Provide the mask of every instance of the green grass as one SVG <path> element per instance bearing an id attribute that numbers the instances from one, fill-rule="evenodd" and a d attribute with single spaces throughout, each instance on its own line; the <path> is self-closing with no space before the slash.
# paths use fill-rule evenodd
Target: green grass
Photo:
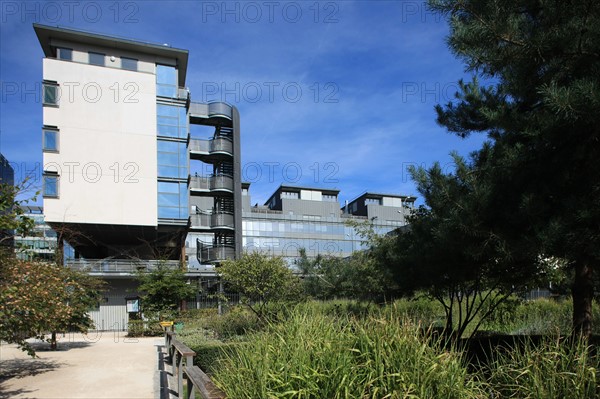
<path id="1" fill-rule="evenodd" d="M 597 379 L 600 364 L 598 358 L 582 340 L 566 340 L 558 338 L 545 337 L 541 343 L 526 342 L 520 347 L 514 350 L 496 352 L 487 367 L 489 375 L 488 383 L 495 392 L 497 398 L 526 398 L 535 399 L 558 398 L 600 398 L 600 388 Z"/>
<path id="2" fill-rule="evenodd" d="M 281 308 L 270 323 L 258 325 L 244 309 L 237 309 L 222 317 L 208 311 L 187 318 L 180 338 L 198 353 L 196 364 L 210 373 L 217 384 L 231 398 L 478 398 L 600 398 L 600 390 L 597 379 L 600 362 L 593 349 L 583 343 L 553 337 L 569 333 L 571 301 L 541 300 L 526 302 L 515 299 L 497 310 L 483 328 L 504 334 L 511 333 L 522 335 L 503 340 L 495 336 L 488 342 L 496 342 L 489 358 L 479 355 L 480 363 L 466 364 L 467 356 L 426 333 L 428 328 L 439 326 L 443 321 L 443 311 L 436 302 L 422 298 L 414 301 L 403 300 L 384 306 L 349 301 L 305 302 L 293 307 Z M 597 328 L 600 322 L 598 307 L 594 304 L 594 317 Z M 508 349 L 498 346 L 498 342 L 517 342 Z M 545 338 L 527 339 L 528 334 L 546 334 Z M 479 342 L 487 343 L 486 337 Z"/>
<path id="3" fill-rule="evenodd" d="M 304 308 L 293 312 L 285 322 L 274 325 L 267 331 L 251 334 L 246 343 L 224 357 L 212 375 L 215 382 L 231 398 L 392 398 L 424 397 L 437 398 L 471 398 L 486 397 L 477 380 L 470 377 L 459 353 L 438 349 L 438 344 L 425 337 L 417 326 L 404 323 L 396 317 L 368 317 L 360 318 L 329 315 L 318 312 L 309 312 Z"/>

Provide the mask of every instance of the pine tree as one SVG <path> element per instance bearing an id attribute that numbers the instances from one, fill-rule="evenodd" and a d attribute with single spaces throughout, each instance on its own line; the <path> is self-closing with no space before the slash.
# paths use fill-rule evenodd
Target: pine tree
<path id="1" fill-rule="evenodd" d="M 470 83 L 461 82 L 455 101 L 437 107 L 438 122 L 462 138 L 477 131 L 487 134 L 489 141 L 477 156 L 477 167 L 485 170 L 491 192 L 487 213 L 497 233 L 506 237 L 511 235 L 535 242 L 540 255 L 566 259 L 575 272 L 572 290 L 574 308 L 573 319 L 575 331 L 586 336 L 591 334 L 591 305 L 593 297 L 593 278 L 600 265 L 600 3 L 594 0 L 563 1 L 553 0 L 516 1 L 462 0 L 429 0 L 429 6 L 447 17 L 451 29 L 447 44 L 452 52 L 465 62 L 466 68 L 476 76 Z"/>

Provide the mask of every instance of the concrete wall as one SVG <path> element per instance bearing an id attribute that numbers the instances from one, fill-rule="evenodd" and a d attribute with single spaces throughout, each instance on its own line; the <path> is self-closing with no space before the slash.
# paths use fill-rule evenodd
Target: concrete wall
<path id="1" fill-rule="evenodd" d="M 367 211 L 367 215 L 368 219 L 377 218 L 377 223 L 381 224 L 385 224 L 386 221 L 397 222 L 405 222 L 405 214 L 407 215 L 409 211 L 407 209 L 400 207 L 385 206 L 373 204 L 366 205 Z"/>
<path id="2" fill-rule="evenodd" d="M 282 198 L 282 210 L 284 214 L 290 214 L 290 212 L 295 215 L 319 216 L 322 217 L 338 217 L 340 213 L 338 201 L 336 202 L 295 199 L 288 199 Z"/>
<path id="3" fill-rule="evenodd" d="M 156 102 L 155 74 L 138 72 L 45 58 L 43 62 L 43 75 L 46 80 L 57 81 L 61 89 L 61 96 L 58 107 L 44 107 L 43 124 L 59 127 L 59 153 L 44 153 L 44 170 L 56 171 L 60 174 L 59 199 L 44 198 L 44 209 L 47 222 L 90 223 L 155 226 L 157 222 L 157 181 Z"/>

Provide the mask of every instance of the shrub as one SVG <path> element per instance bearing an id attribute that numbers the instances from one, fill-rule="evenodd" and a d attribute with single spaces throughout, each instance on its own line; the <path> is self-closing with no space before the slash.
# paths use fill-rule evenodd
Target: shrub
<path id="1" fill-rule="evenodd" d="M 213 330 L 219 339 L 231 339 L 237 336 L 243 335 L 249 332 L 259 329 L 260 321 L 257 316 L 248 309 L 242 306 L 234 306 L 222 315 L 213 315 L 204 319 L 204 325 L 209 329 Z"/>
<path id="2" fill-rule="evenodd" d="M 207 341 L 196 345 L 188 346 L 197 353 L 194 359 L 194 365 L 199 367 L 208 374 L 212 374 L 217 367 L 221 359 L 232 354 L 231 353 L 240 345 L 244 344 L 240 342 L 231 342 L 211 341 Z"/>
<path id="3" fill-rule="evenodd" d="M 128 323 L 128 336 L 132 337 L 149 336 L 160 336 L 164 334 L 164 330 L 158 323 L 158 321 L 154 320 L 150 320 L 146 321 L 142 320 L 130 320 Z"/>

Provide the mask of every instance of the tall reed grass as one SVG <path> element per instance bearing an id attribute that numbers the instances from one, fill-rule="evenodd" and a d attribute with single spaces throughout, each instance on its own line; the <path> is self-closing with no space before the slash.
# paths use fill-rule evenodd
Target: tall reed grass
<path id="1" fill-rule="evenodd" d="M 358 318 L 324 314 L 318 311 L 310 312 L 305 308 L 292 311 L 287 321 L 272 326 L 266 331 L 249 335 L 248 342 L 223 358 L 213 374 L 214 381 L 232 398 L 315 398 L 483 398 L 487 395 L 480 382 L 468 375 L 466 366 L 458 352 L 442 350 L 440 345 L 424 334 L 419 327 L 391 315 Z"/>
<path id="2" fill-rule="evenodd" d="M 488 383 L 496 398 L 527 398 L 531 399 L 574 398 L 588 399 L 600 397 L 600 387 L 597 380 L 600 363 L 597 354 L 584 340 L 544 337 L 541 342 L 535 343 L 529 340 L 519 347 L 499 351 L 494 355 L 486 368 L 489 373 Z"/>

